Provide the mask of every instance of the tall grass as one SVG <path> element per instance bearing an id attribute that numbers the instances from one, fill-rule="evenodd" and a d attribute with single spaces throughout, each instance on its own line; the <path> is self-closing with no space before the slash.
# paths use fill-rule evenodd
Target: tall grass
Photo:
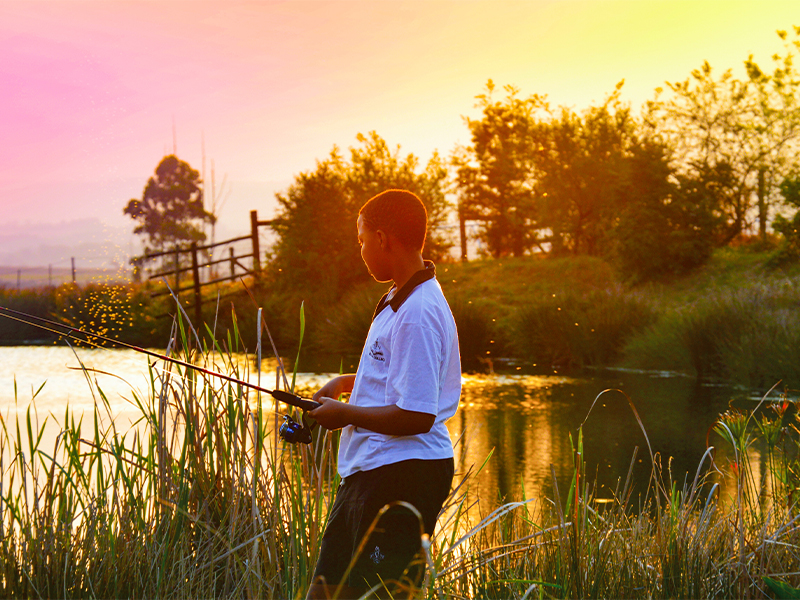
<path id="1" fill-rule="evenodd" d="M 0 586 L 4 597 L 292 597 L 303 592 L 308 583 L 335 478 L 330 435 L 318 436 L 314 448 L 270 444 L 272 416 L 264 411 L 264 399 L 237 385 L 201 378 L 195 371 L 172 368 L 160 374 L 151 368 L 149 396 L 132 395 L 141 415 L 133 430 L 119 431 L 109 401 L 97 384 L 91 384 L 96 403 L 94 413 L 76 415 L 66 407 L 53 448 L 42 446 L 47 423 L 38 424 L 32 407 L 14 419 L 2 419 L 0 453 L 3 457 L 0 524 Z M 184 328 L 182 319 L 169 346 L 172 353 L 179 347 L 188 360 L 243 377 L 231 356 L 239 346 L 236 326 L 223 343 L 208 337 L 208 346 L 199 347 L 199 338 Z"/>
<path id="2" fill-rule="evenodd" d="M 555 365 L 564 367 L 610 365 L 617 362 L 627 341 L 636 333 L 643 329 L 653 321 L 654 315 L 648 304 L 636 295 L 616 289 L 579 294 L 568 290 L 543 297 L 525 307 L 520 309 L 514 321 L 512 344 L 518 356 L 527 360 L 546 365 Z"/>
<path id="3" fill-rule="evenodd" d="M 238 385 L 205 379 L 192 370 L 151 368 L 147 396 L 132 395 L 141 416 L 133 428 L 122 432 L 107 398 L 86 371 L 96 410 L 79 416 L 66 407 L 52 445 L 44 446 L 52 415 L 40 422 L 33 405 L 14 417 L 3 417 L 0 433 L 0 589 L 3 597 L 207 597 L 301 597 L 307 590 L 337 479 L 334 462 L 335 440 L 329 433 L 317 433 L 313 446 L 286 446 L 274 439 L 274 414 L 259 396 Z M 572 446 L 573 466 L 569 488 L 559 490 L 555 471 L 549 508 L 532 511 L 531 490 L 522 489 L 521 501 L 497 505 L 475 497 L 470 482 L 480 468 L 461 473 L 442 513 L 434 540 L 421 539 L 427 576 L 421 585 L 404 588 L 412 597 L 449 598 L 768 597 L 768 587 L 800 585 L 800 532 L 796 502 L 799 483 L 797 404 L 785 396 L 766 410 L 721 415 L 710 442 L 727 447 L 726 459 L 709 449 L 693 480 L 673 481 L 668 461 L 646 449 L 653 469 L 644 494 L 633 495 L 632 470 L 622 475 L 614 491 L 601 496 L 587 471 L 581 431 L 575 433 Z M 233 355 L 242 348 L 235 314 L 230 332 L 219 341 L 207 330 L 203 340 L 179 319 L 167 350 L 199 364 L 247 378 Z M 721 487 L 718 471 L 726 472 L 730 484 Z"/>
<path id="4" fill-rule="evenodd" d="M 800 574 L 800 528 L 797 521 L 798 437 L 796 403 L 784 398 L 763 412 L 723 414 L 717 423 L 713 442 L 727 450 L 728 462 L 715 462 L 715 449 L 709 448 L 692 480 L 673 481 L 668 464 L 657 454 L 649 453 L 652 470 L 648 488 L 643 496 L 632 496 L 632 470 L 621 478 L 611 494 L 601 498 L 587 472 L 580 430 L 573 443 L 573 471 L 569 489 L 559 491 L 554 471 L 553 475 L 554 496 L 542 514 L 530 514 L 526 500 L 504 505 L 485 515 L 477 525 L 460 520 L 461 533 L 439 540 L 435 578 L 431 578 L 427 596 L 463 598 L 772 598 L 771 590 L 782 590 L 783 597 L 796 597 Z M 754 477 L 762 458 L 751 450 L 756 443 L 767 449 L 767 468 L 758 479 Z M 469 494 L 465 494 L 445 513 L 459 515 Z M 720 470 L 725 471 L 727 486 L 720 486 Z"/>
<path id="5" fill-rule="evenodd" d="M 685 305 L 666 310 L 655 324 L 633 340 L 626 349 L 626 363 L 633 367 L 672 369 L 692 372 L 701 378 L 716 378 L 753 387 L 766 389 L 779 380 L 792 387 L 800 386 L 800 313 L 797 309 L 800 290 L 796 281 L 787 279 L 746 286 L 741 288 L 719 287 L 708 289 L 703 297 Z"/>

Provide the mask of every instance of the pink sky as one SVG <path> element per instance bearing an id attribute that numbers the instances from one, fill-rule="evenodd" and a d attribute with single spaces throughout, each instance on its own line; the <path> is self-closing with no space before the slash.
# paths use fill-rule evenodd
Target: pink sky
<path id="1" fill-rule="evenodd" d="M 172 150 L 172 122 L 176 123 L 178 155 L 200 169 L 203 138 L 208 162 L 215 162 L 217 181 L 227 174 L 230 194 L 221 223 L 235 234 L 247 227 L 247 210 L 257 207 L 263 215 L 272 212 L 272 191 L 284 189 L 298 172 L 309 169 L 336 144 L 345 148 L 355 143 L 355 134 L 375 130 L 391 144 L 426 159 L 435 148 L 447 156 L 456 144 L 469 141 L 461 115 L 474 115 L 474 99 L 489 78 L 519 87 L 524 95 L 539 93 L 579 109 L 601 100 L 622 77 L 626 79 L 623 97 L 637 107 L 665 80 L 683 79 L 706 59 L 718 70 L 738 68 L 751 52 L 763 63 L 782 47 L 774 32 L 800 23 L 796 2 L 714 0 L 464 1 L 196 2 L 45 1 L 0 2 L 0 182 L 1 224 L 50 223 L 95 216 L 112 226 L 133 226 L 121 213 L 128 199 L 138 195 L 162 156 Z"/>

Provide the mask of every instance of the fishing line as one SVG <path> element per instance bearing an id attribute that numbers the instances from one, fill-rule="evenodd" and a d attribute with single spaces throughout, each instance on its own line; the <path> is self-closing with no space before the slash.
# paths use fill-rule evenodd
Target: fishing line
<path id="1" fill-rule="evenodd" d="M 72 333 L 79 333 L 87 337 L 118 345 L 146 355 L 191 369 L 258 391 L 269 394 L 277 400 L 306 411 L 313 410 L 321 405 L 317 402 L 306 399 L 286 391 L 280 390 L 270 390 L 248 382 L 177 359 L 148 350 L 122 341 L 116 340 L 75 327 L 5 307 L 0 306 L 0 314 L 10 319 L 62 336 L 69 337 L 99 348 L 99 344 L 88 339 L 84 340 L 74 337 Z M 68 329 L 65 332 L 30 321 L 30 319 L 55 327 Z"/>

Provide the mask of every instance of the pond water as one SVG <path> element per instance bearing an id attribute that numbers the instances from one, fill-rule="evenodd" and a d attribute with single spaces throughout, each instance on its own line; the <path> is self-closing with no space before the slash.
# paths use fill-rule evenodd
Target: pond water
<path id="1" fill-rule="evenodd" d="M 491 501 L 520 499 L 522 495 L 552 497 L 553 487 L 552 464 L 562 495 L 572 474 L 573 456 L 569 435 L 576 439 L 578 429 L 583 424 L 584 452 L 588 474 L 598 482 L 600 496 L 609 497 L 619 477 L 624 481 L 636 447 L 638 452 L 634 465 L 634 480 L 640 492 L 645 487 L 651 467 L 647 438 L 652 451 L 661 455 L 665 469 L 669 465 L 674 479 L 681 483 L 686 474 L 692 478 L 705 451 L 710 427 L 731 401 L 742 407 L 755 407 L 758 397 L 727 386 L 700 386 L 691 378 L 662 374 L 603 371 L 563 374 L 527 373 L 513 365 L 506 374 L 464 374 L 461 408 L 447 426 L 456 445 L 457 473 L 480 467 L 491 452 L 492 457 L 476 480 L 480 498 Z M 105 392 L 119 427 L 128 426 L 137 414 L 132 393 L 145 397 L 149 388 L 146 357 L 130 350 L 75 349 L 59 346 L 39 347 L 0 347 L 0 414 L 6 417 L 26 411 L 38 389 L 34 405 L 40 421 L 47 417 L 59 422 L 68 403 L 72 411 L 90 410 L 96 402 L 80 363 L 93 370 L 88 373 Z M 309 395 L 332 375 L 328 373 L 303 373 L 298 376 L 298 387 Z M 274 361 L 264 361 L 262 376 L 264 387 L 275 387 Z M 253 358 L 239 357 L 245 366 Z M 257 374 L 251 372 L 250 380 L 256 382 Z M 711 444 L 720 442 L 711 434 Z"/>

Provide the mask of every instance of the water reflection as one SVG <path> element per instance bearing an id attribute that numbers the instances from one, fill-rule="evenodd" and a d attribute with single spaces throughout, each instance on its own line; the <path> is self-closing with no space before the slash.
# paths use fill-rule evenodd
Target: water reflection
<path id="1" fill-rule="evenodd" d="M 559 489 L 563 495 L 569 483 L 573 466 L 573 444 L 577 444 L 577 431 L 583 423 L 584 456 L 588 475 L 597 482 L 599 497 L 609 497 L 621 478 L 623 484 L 636 448 L 638 452 L 633 468 L 634 490 L 643 491 L 651 472 L 651 461 L 647 443 L 680 485 L 686 477 L 693 478 L 704 453 L 709 430 L 720 413 L 726 410 L 731 400 L 746 400 L 746 395 L 730 388 L 697 386 L 692 379 L 617 372 L 605 372 L 576 377 L 530 376 L 465 376 L 460 412 L 449 424 L 452 438 L 461 440 L 457 447 L 457 468 L 463 472 L 473 465 L 481 465 L 494 448 L 494 453 L 486 468 L 478 478 L 477 487 L 480 498 L 513 500 L 522 499 L 523 491 L 527 497 L 553 497 L 552 465 L 556 472 Z M 637 412 L 644 428 L 644 433 L 636 417 Z"/>
<path id="2" fill-rule="evenodd" d="M 651 471 L 648 443 L 628 399 L 640 417 L 653 452 L 662 456 L 665 468 L 669 459 L 674 481 L 693 476 L 705 451 L 709 428 L 732 400 L 751 409 L 754 405 L 746 393 L 726 387 L 698 386 L 693 379 L 621 372 L 592 372 L 567 377 L 551 375 L 465 375 L 460 410 L 448 425 L 456 450 L 457 470 L 462 473 L 481 466 L 493 450 L 493 456 L 477 479 L 477 491 L 490 505 L 501 499 L 512 500 L 528 497 L 553 497 L 552 464 L 557 474 L 559 488 L 564 494 L 572 471 L 573 455 L 570 440 L 584 421 L 584 453 L 588 474 L 598 482 L 600 496 L 608 497 L 620 478 L 625 479 L 635 448 L 639 449 L 633 472 L 636 490 L 643 491 Z M 19 407 L 26 408 L 34 391 L 47 382 L 35 402 L 40 415 L 52 412 L 60 418 L 67 403 L 74 410 L 91 409 L 95 403 L 84 373 L 75 369 L 81 364 L 110 374 L 92 373 L 110 400 L 114 421 L 126 419 L 133 413 L 132 390 L 146 397 L 148 388 L 147 358 L 130 350 L 80 349 L 75 353 L 65 347 L 0 347 L 0 411 L 15 411 L 15 380 L 17 384 Z M 331 376 L 327 373 L 301 375 L 297 383 L 307 393 L 313 392 Z M 239 370 L 255 383 L 258 379 L 250 357 L 237 357 Z M 266 361 L 262 375 L 264 388 L 275 384 L 274 361 Z M 757 449 L 753 449 L 759 479 L 764 471 Z"/>

